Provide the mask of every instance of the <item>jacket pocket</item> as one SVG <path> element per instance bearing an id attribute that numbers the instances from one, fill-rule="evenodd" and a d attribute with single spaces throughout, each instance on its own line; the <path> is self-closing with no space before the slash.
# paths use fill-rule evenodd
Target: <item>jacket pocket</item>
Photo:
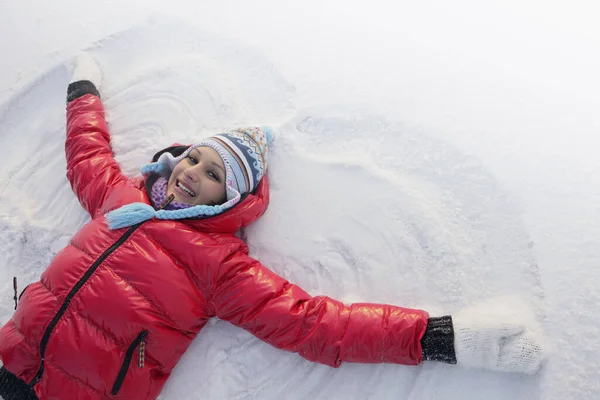
<path id="1" fill-rule="evenodd" d="M 143 330 L 130 345 L 127 350 L 126 354 L 114 384 L 111 393 L 112 395 L 116 395 L 120 389 L 123 383 L 132 360 L 135 350 L 135 349 L 139 347 L 137 364 L 139 368 L 143 368 L 145 359 L 145 342 L 148 332 L 145 330 Z"/>

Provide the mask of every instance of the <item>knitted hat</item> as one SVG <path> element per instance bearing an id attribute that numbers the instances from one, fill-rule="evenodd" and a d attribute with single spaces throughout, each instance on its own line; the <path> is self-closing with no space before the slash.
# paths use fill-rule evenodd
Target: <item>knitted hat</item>
<path id="1" fill-rule="evenodd" d="M 139 203 L 129 204 L 111 212 L 106 215 L 110 229 L 116 229 L 133 225 L 154 217 L 161 219 L 177 219 L 216 215 L 231 207 L 240 201 L 242 195 L 254 191 L 267 170 L 267 147 L 274 137 L 269 127 L 249 127 L 251 128 L 238 129 L 216 135 L 192 145 L 176 158 L 169 152 L 163 153 L 156 162 L 144 165 L 141 169 L 142 174 L 157 173 L 166 177 L 170 175 L 177 164 L 188 156 L 193 149 L 204 146 L 213 148 L 221 157 L 225 166 L 226 174 L 225 184 L 226 188 L 226 203 L 215 206 L 200 205 L 178 210 L 156 210 L 147 204 Z"/>

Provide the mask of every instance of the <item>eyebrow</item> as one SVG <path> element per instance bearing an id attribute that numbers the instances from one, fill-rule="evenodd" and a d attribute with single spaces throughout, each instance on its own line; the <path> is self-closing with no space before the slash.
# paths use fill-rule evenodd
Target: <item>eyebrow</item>
<path id="1" fill-rule="evenodd" d="M 226 173 L 224 169 L 217 163 L 213 161 L 211 161 L 211 165 L 212 164 L 222 171 L 225 176 L 226 176 Z M 197 151 L 200 158 L 201 156 L 202 158 L 202 154 L 198 148 L 196 148 L 192 150 L 195 151 Z"/>

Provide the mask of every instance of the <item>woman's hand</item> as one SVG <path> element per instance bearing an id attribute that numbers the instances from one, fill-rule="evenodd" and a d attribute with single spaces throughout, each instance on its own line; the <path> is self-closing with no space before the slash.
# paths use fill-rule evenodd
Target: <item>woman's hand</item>
<path id="1" fill-rule="evenodd" d="M 68 69 L 70 73 L 70 83 L 85 80 L 91 81 L 99 91 L 102 84 L 102 72 L 99 66 L 93 57 L 92 57 L 87 53 L 81 53 L 68 63 Z"/>
<path id="2" fill-rule="evenodd" d="M 460 311 L 452 316 L 455 336 L 455 348 L 457 364 L 471 368 L 481 368 L 500 371 L 532 374 L 536 372 L 547 355 L 547 345 L 540 326 L 536 322 L 535 317 L 526 305 L 512 299 L 498 299 L 493 301 L 467 308 Z"/>

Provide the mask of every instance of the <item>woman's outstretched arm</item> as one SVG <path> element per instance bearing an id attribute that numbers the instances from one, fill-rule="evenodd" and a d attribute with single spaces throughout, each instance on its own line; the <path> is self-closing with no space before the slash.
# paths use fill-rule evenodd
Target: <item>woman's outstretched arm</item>
<path id="1" fill-rule="evenodd" d="M 348 305 L 324 296 L 313 297 L 297 286 L 290 283 L 247 255 L 243 249 L 227 255 L 210 281 L 215 282 L 209 297 L 215 315 L 247 330 L 264 341 L 281 349 L 295 352 L 309 360 L 337 367 L 343 362 L 417 364 L 423 361 L 435 361 L 461 365 L 468 368 L 480 368 L 506 372 L 535 373 L 548 354 L 544 337 L 533 315 L 525 312 L 527 305 L 518 301 L 512 302 L 504 299 L 476 305 L 460 310 L 454 316 L 430 317 L 425 311 L 382 304 L 360 303 Z"/>
<path id="2" fill-rule="evenodd" d="M 128 180 L 122 173 L 118 164 L 114 159 L 110 143 L 110 136 L 105 118 L 104 109 L 98 89 L 101 85 L 102 77 L 99 67 L 89 55 L 83 54 L 76 58 L 67 94 L 67 109 L 66 142 L 65 147 L 67 163 L 67 177 L 74 192 L 82 205 L 90 214 L 92 218 L 96 216 L 108 194 L 109 190 L 117 184 Z"/>
<path id="3" fill-rule="evenodd" d="M 425 311 L 379 304 L 364 303 L 348 305 L 324 296 L 313 297 L 299 287 L 288 282 L 253 259 L 241 252 L 236 252 L 223 261 L 216 278 L 211 300 L 216 316 L 247 330 L 264 341 L 279 348 L 297 353 L 309 360 L 335 367 L 340 366 L 342 362 L 418 364 L 423 360 L 423 350 L 420 341 L 424 334 L 428 323 L 428 315 Z"/>

